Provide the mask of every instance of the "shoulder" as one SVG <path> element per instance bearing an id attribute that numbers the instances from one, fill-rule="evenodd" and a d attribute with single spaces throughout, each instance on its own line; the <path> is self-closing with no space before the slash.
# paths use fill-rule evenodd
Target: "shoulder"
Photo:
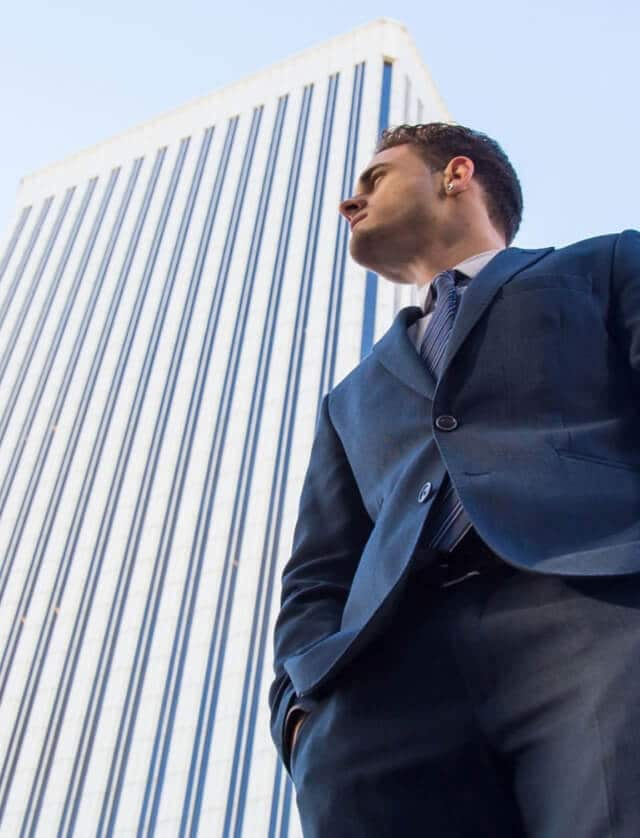
<path id="1" fill-rule="evenodd" d="M 579 240 L 560 247 L 556 247 L 554 252 L 557 256 L 569 258 L 582 256 L 584 254 L 598 254 L 611 253 L 616 247 L 621 239 L 640 237 L 640 233 L 636 230 L 632 229 L 626 229 L 622 231 L 613 233 L 607 233 Z"/>
<path id="2" fill-rule="evenodd" d="M 534 266 L 534 272 L 557 272 L 588 275 L 603 280 L 608 278 L 614 263 L 619 257 L 620 251 L 640 253 L 640 234 L 637 230 L 628 229 L 615 233 L 608 233 L 584 239 L 554 248 Z"/>
<path id="3" fill-rule="evenodd" d="M 334 408 L 338 408 L 352 398 L 355 392 L 360 391 L 378 370 L 378 366 L 373 354 L 375 353 L 371 352 L 363 358 L 345 375 L 331 388 L 327 394 L 327 400 L 330 414 Z"/>

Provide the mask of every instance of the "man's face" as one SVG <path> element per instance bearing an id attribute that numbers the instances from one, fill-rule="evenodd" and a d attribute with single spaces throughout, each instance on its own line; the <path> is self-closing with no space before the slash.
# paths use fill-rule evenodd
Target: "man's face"
<path id="1" fill-rule="evenodd" d="M 351 226 L 350 254 L 357 263 L 388 276 L 393 275 L 393 268 L 412 260 L 440 235 L 442 208 L 445 196 L 442 187 L 442 173 L 432 172 L 411 145 L 403 144 L 385 150 L 375 155 L 358 180 L 355 196 L 341 203 L 339 209 Z"/>

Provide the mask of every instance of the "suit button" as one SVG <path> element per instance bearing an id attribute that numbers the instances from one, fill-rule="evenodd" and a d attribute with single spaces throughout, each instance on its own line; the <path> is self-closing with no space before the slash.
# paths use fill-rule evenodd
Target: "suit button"
<path id="1" fill-rule="evenodd" d="M 422 487 L 418 495 L 418 502 L 422 503 L 428 498 L 431 492 L 432 486 L 431 482 L 426 482 Z"/>
<path id="2" fill-rule="evenodd" d="M 445 431 L 451 431 L 458 427 L 458 422 L 454 416 L 448 415 L 441 415 L 436 418 L 435 423 L 436 427 L 440 430 Z"/>

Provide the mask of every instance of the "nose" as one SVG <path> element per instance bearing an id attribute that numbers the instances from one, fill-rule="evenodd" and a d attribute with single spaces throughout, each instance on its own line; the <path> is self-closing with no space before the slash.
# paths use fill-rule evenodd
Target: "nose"
<path id="1" fill-rule="evenodd" d="M 341 202 L 338 209 L 341 215 L 349 221 L 359 212 L 363 209 L 366 203 L 365 198 L 355 197 L 351 197 Z"/>

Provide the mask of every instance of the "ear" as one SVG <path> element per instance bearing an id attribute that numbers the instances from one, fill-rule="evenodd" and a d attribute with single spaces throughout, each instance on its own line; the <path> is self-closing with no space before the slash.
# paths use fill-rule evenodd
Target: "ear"
<path id="1" fill-rule="evenodd" d="M 475 169 L 473 161 L 469 158 L 465 156 L 456 156 L 450 160 L 444 170 L 444 181 L 445 191 L 449 194 L 454 195 L 468 188 L 473 177 Z M 448 188 L 450 184 L 453 188 Z"/>

